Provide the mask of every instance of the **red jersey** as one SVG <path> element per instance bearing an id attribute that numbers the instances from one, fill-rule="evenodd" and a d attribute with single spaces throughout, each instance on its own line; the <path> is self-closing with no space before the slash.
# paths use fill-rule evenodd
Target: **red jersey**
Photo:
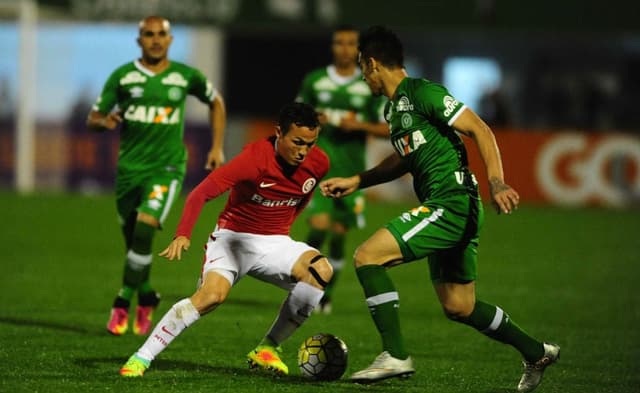
<path id="1" fill-rule="evenodd" d="M 176 234 L 190 238 L 193 227 L 205 202 L 231 189 L 226 205 L 218 219 L 218 227 L 240 232 L 267 235 L 289 235 L 290 228 L 294 220 L 307 204 L 317 184 L 326 174 L 329 168 L 329 160 L 326 154 L 316 146 L 311 149 L 300 166 L 290 166 L 277 156 L 274 145 L 275 137 L 270 137 L 247 145 L 240 154 L 224 165 L 210 173 L 188 196 Z"/>

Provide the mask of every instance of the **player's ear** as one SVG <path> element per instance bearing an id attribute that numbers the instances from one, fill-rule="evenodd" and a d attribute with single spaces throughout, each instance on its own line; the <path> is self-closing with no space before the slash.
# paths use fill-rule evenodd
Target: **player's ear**
<path id="1" fill-rule="evenodd" d="M 282 137 L 283 136 L 282 131 L 280 126 L 276 126 L 275 129 L 276 136 L 278 139 Z"/>

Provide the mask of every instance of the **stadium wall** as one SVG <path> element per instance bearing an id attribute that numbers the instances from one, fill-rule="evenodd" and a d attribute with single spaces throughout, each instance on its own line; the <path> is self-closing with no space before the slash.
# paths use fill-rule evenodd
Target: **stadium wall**
<path id="1" fill-rule="evenodd" d="M 520 192 L 522 202 L 528 203 L 570 206 L 598 206 L 625 207 L 640 204 L 640 135 L 611 132 L 594 133 L 560 130 L 540 130 L 504 129 L 495 132 L 503 160 L 506 181 Z M 39 124 L 36 135 L 35 158 L 37 188 L 41 190 L 67 190 L 85 192 L 97 192 L 111 190 L 113 186 L 118 147 L 118 133 L 90 133 L 79 123 L 68 132 L 62 127 L 49 124 Z M 199 124 L 189 124 L 185 132 L 185 139 L 189 154 L 188 174 L 185 186 L 186 191 L 196 185 L 206 174 L 203 165 L 210 142 L 208 126 Z M 237 154 L 245 143 L 273 133 L 273 120 L 242 119 L 230 119 L 227 132 L 226 149 L 228 159 Z M 11 188 L 13 183 L 14 148 L 13 134 L 6 128 L 0 127 L 0 188 Z M 382 200 L 414 200 L 410 178 L 406 177 L 385 185 L 375 187 L 369 190 L 370 197 Z M 487 180 L 482 162 L 474 145 L 468 138 L 463 138 L 467 146 L 470 165 L 477 177 L 484 200 L 488 200 Z M 392 151 L 388 140 L 373 137 L 369 141 L 368 166 L 374 166 Z"/>

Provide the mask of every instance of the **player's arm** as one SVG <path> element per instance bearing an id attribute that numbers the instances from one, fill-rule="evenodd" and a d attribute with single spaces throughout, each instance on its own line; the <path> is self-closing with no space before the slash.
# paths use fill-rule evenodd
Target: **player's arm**
<path id="1" fill-rule="evenodd" d="M 334 198 L 337 198 L 348 195 L 359 189 L 362 189 L 391 181 L 407 173 L 409 169 L 407 162 L 394 152 L 391 154 L 375 167 L 351 177 L 345 178 L 334 178 L 328 179 L 320 183 L 321 190 L 323 195 Z"/>
<path id="2" fill-rule="evenodd" d="M 111 110 L 117 105 L 117 95 L 119 79 L 116 70 L 107 80 L 99 97 L 87 117 L 87 127 L 91 130 L 96 131 L 115 130 L 123 120 L 119 111 L 115 111 Z"/>
<path id="3" fill-rule="evenodd" d="M 469 137 L 475 142 L 486 169 L 489 182 L 490 191 L 492 202 L 498 213 L 509 213 L 518 206 L 519 200 L 519 195 L 513 188 L 504 183 L 504 176 L 502 163 L 498 146 L 494 134 L 488 125 L 474 112 L 470 108 L 466 108 L 455 120 L 451 125 L 459 132 Z"/>
<path id="4" fill-rule="evenodd" d="M 224 143 L 224 135 L 226 124 L 226 112 L 224 100 L 220 94 L 217 94 L 211 102 L 209 114 L 212 137 L 211 149 L 208 154 L 205 168 L 209 170 L 215 169 L 225 162 L 225 158 L 223 149 Z"/>
<path id="5" fill-rule="evenodd" d="M 184 208 L 173 240 L 166 249 L 162 251 L 159 255 L 165 257 L 170 260 L 176 259 L 180 260 L 182 251 L 186 251 L 189 247 L 191 234 L 196 222 L 205 203 L 215 198 L 231 188 L 235 184 L 241 181 L 256 177 L 258 169 L 256 165 L 252 163 L 255 158 L 249 150 L 245 149 L 237 156 L 228 163 L 213 171 L 199 184 L 190 192 L 185 202 Z"/>
<path id="6" fill-rule="evenodd" d="M 89 114 L 87 120 L 87 127 L 92 130 L 96 131 L 115 130 L 122 121 L 123 120 L 119 112 L 111 112 L 107 114 L 104 114 L 96 110 L 92 110 Z"/>

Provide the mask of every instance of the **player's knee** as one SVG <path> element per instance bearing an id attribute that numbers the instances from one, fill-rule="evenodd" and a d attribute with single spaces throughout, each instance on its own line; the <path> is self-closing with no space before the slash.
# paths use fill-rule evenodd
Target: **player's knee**
<path id="1" fill-rule="evenodd" d="M 376 256 L 370 250 L 365 243 L 358 247 L 354 253 L 354 261 L 355 269 L 366 265 L 373 264 Z"/>
<path id="2" fill-rule="evenodd" d="M 324 213 L 316 214 L 311 216 L 308 221 L 311 228 L 317 230 L 328 231 L 331 225 L 331 220 L 328 214 Z"/>
<path id="3" fill-rule="evenodd" d="M 201 287 L 191 299 L 193 304 L 200 314 L 202 315 L 211 311 L 221 304 L 226 300 L 226 294 L 220 291 L 213 289 Z"/>
<path id="4" fill-rule="evenodd" d="M 324 256 L 319 254 L 311 259 L 307 272 L 306 278 L 304 281 L 313 286 L 320 289 L 324 289 L 328 284 L 331 280 L 333 276 L 333 269 L 327 258 Z"/>
<path id="5" fill-rule="evenodd" d="M 331 231 L 335 234 L 339 235 L 343 235 L 347 232 L 348 228 L 347 227 L 344 223 L 338 222 L 334 222 L 331 227 Z"/>
<path id="6" fill-rule="evenodd" d="M 442 305 L 443 311 L 446 317 L 451 320 L 455 321 L 460 322 L 464 321 L 472 313 L 473 309 L 473 304 L 468 304 L 468 302 L 453 300 L 455 301 L 449 301 L 443 304 Z"/>

